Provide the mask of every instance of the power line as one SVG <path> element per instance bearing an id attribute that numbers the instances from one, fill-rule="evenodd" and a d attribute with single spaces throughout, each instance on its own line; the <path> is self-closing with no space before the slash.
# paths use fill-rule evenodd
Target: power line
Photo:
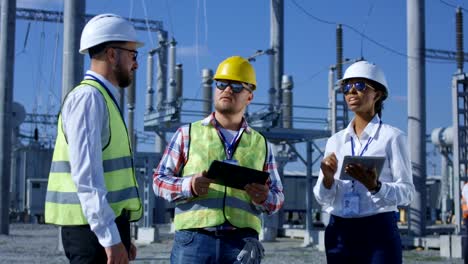
<path id="1" fill-rule="evenodd" d="M 304 83 L 308 82 L 312 80 L 327 70 L 329 70 L 329 66 L 325 66 L 327 67 L 324 67 L 319 70 L 306 78 L 302 80 L 299 80 L 297 83 L 296 81 L 296 85 L 300 85 Z"/>
<path id="2" fill-rule="evenodd" d="M 208 39 L 208 22 L 207 15 L 206 0 L 203 0 L 204 14 L 204 27 L 205 35 L 204 44 L 207 45 Z"/>
<path id="3" fill-rule="evenodd" d="M 456 9 L 456 8 L 460 8 L 462 11 L 467 12 L 468 12 L 468 10 L 460 6 L 457 6 L 453 4 L 447 2 L 443 0 L 439 0 L 440 2 L 441 3 L 445 5 Z"/>
<path id="4" fill-rule="evenodd" d="M 304 8 L 298 4 L 295 0 L 292 0 L 293 4 L 299 9 L 305 13 L 307 15 L 317 21 L 326 24 L 333 25 L 337 25 L 337 23 L 335 22 L 325 20 L 315 16 L 309 12 Z"/>
<path id="5" fill-rule="evenodd" d="M 371 38 L 365 34 L 354 27 L 350 25 L 343 23 L 339 23 L 325 20 L 314 15 L 309 12 L 304 8 L 297 3 L 296 0 L 292 0 L 292 3 L 305 14 L 311 18 L 321 23 L 331 25 L 336 25 L 340 24 L 344 27 L 349 29 L 357 34 L 363 38 L 380 47 L 397 55 L 405 58 L 418 59 L 420 57 L 410 56 L 403 52 L 396 50 L 385 45 Z M 425 61 L 429 63 L 443 64 L 447 64 L 447 62 L 440 61 L 436 60 L 430 60 L 426 58 Z"/>
<path id="6" fill-rule="evenodd" d="M 197 72 L 200 72 L 199 57 L 199 49 L 198 51 L 199 43 L 199 25 L 200 21 L 199 17 L 200 9 L 200 0 L 197 0 L 196 12 L 195 21 L 195 58 L 196 68 Z"/>
<path id="7" fill-rule="evenodd" d="M 142 0 L 142 4 L 145 17 L 145 24 L 146 22 L 148 36 L 150 40 L 152 48 L 153 46 L 154 48 L 154 42 L 149 29 L 149 25 L 148 14 L 145 0 Z"/>
<path id="8" fill-rule="evenodd" d="M 172 16 L 171 11 L 170 4 L 169 0 L 167 0 L 165 1 L 166 5 L 167 8 L 166 9 L 168 14 L 169 26 L 169 30 L 172 36 L 175 36 L 175 33 L 172 20 Z"/>
<path id="9" fill-rule="evenodd" d="M 375 4 L 375 0 L 371 2 L 371 4 L 368 11 L 367 17 L 365 19 L 365 23 L 364 21 L 362 33 L 364 34 L 365 31 L 367 26 Z M 361 51 L 360 56 L 363 57 L 363 43 L 364 38 L 361 37 Z"/>
<path id="10" fill-rule="evenodd" d="M 53 11 L 36 9 L 20 8 L 16 8 L 16 19 L 30 20 L 39 21 L 59 23 L 63 23 L 63 12 L 57 11 Z M 148 20 L 148 18 L 144 19 L 128 18 L 123 17 L 132 23 L 136 30 L 148 30 L 152 32 L 156 32 L 163 31 L 163 25 L 162 21 Z M 86 22 L 93 18 L 96 15 L 90 14 L 85 14 L 85 20 Z"/>

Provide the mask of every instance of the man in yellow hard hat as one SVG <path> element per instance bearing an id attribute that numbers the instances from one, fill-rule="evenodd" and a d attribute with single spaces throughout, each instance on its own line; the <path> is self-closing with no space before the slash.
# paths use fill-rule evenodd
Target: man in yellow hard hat
<path id="1" fill-rule="evenodd" d="M 71 263 L 127 263 L 136 257 L 136 248 L 131 242 L 129 222 L 138 221 L 142 215 L 142 208 L 132 162 L 132 153 L 126 128 L 117 103 L 119 94 L 118 90 L 127 87 L 132 81 L 134 73 L 138 66 L 136 49 L 144 44 L 137 40 L 137 35 L 132 23 L 115 14 L 102 14 L 94 17 L 86 24 L 82 32 L 79 52 L 90 56 L 90 68 L 86 73 L 82 82 L 66 95 L 59 117 L 57 128 L 57 137 L 49 177 L 45 208 L 45 222 L 62 226 L 62 241 L 65 254 Z"/>
<path id="2" fill-rule="evenodd" d="M 154 190 L 156 195 L 176 203 L 174 224 L 176 229 L 173 249 L 171 255 L 171 263 L 233 263 L 237 261 L 244 263 L 259 263 L 263 255 L 263 248 L 257 239 L 261 229 L 260 213 L 273 214 L 281 208 L 284 200 L 283 189 L 277 170 L 277 166 L 270 146 L 265 137 L 250 127 L 244 117 L 245 109 L 253 99 L 256 88 L 256 79 L 254 67 L 244 57 L 232 56 L 220 63 L 214 76 L 216 88 L 214 99 L 215 111 L 204 119 L 179 128 L 168 145 L 154 176 Z M 254 183 L 247 184 L 241 189 L 218 184 L 206 173 L 214 160 L 270 173 L 266 184 Z"/>

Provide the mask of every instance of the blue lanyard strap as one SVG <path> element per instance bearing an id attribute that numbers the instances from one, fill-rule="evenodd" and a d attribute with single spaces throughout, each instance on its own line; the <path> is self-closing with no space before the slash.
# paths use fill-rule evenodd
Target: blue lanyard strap
<path id="1" fill-rule="evenodd" d="M 363 155 L 367 150 L 370 144 L 373 140 L 373 137 L 369 137 L 369 138 L 366 144 L 359 155 L 359 156 L 363 156 Z M 354 140 L 352 136 L 351 139 L 351 148 L 352 156 L 355 156 L 354 147 Z M 382 121 L 380 121 L 376 133 L 380 128 L 382 124 Z"/>
<path id="2" fill-rule="evenodd" d="M 216 120 L 216 127 L 220 136 L 221 136 L 222 140 L 226 147 L 225 150 L 226 154 L 226 158 L 229 160 L 231 160 L 234 152 L 237 145 L 236 144 L 238 138 L 241 133 L 242 129 L 239 130 L 236 135 L 232 140 L 231 142 L 228 142 L 226 138 L 220 129 L 220 128 Z"/>
<path id="3" fill-rule="evenodd" d="M 119 111 L 120 115 L 122 118 L 122 120 L 125 120 L 122 110 L 120 108 L 119 104 L 109 89 L 103 82 L 93 75 L 86 72 L 85 77 L 90 77 L 91 79 L 92 80 L 97 82 L 106 90 L 108 94 L 111 98 Z"/>
<path id="4" fill-rule="evenodd" d="M 365 146 L 362 150 L 360 154 L 358 155 L 361 156 L 365 153 L 366 150 L 367 152 L 368 147 L 372 141 L 373 139 L 373 137 L 369 137 L 369 138 Z M 354 141 L 352 137 L 351 138 L 351 146 L 352 156 L 355 156 L 354 147 Z"/>

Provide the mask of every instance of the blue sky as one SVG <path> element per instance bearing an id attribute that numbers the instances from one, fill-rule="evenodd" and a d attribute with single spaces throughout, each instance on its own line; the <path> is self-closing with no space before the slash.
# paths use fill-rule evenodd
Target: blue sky
<path id="1" fill-rule="evenodd" d="M 360 0 L 347 1 L 331 0 L 323 1 L 285 0 L 284 11 L 284 73 L 294 76 L 294 103 L 300 105 L 327 107 L 328 67 L 335 62 L 335 35 L 336 23 L 344 24 L 344 58 L 356 59 L 362 55 L 368 60 L 379 64 L 385 71 L 389 84 L 390 96 L 385 103 L 382 120 L 407 132 L 407 60 L 405 56 L 407 43 L 406 30 L 406 1 Z M 144 18 L 163 21 L 164 29 L 178 41 L 177 62 L 184 65 L 184 98 L 201 98 L 200 73 L 203 68 L 216 69 L 218 62 L 231 55 L 251 56 L 256 50 L 269 48 L 270 38 L 270 1 L 250 0 L 225 1 L 201 0 L 131 0 L 125 1 L 109 0 L 87 1 L 86 14 L 115 13 L 125 17 Z M 14 100 L 26 106 L 27 112 L 48 113 L 53 114 L 58 112 L 61 89 L 61 72 L 63 29 L 61 24 L 17 20 Z M 456 69 L 455 62 L 426 62 L 426 85 L 427 133 L 438 127 L 450 126 L 452 121 L 451 106 L 451 78 Z M 462 0 L 432 0 L 426 1 L 426 48 L 455 51 L 455 6 L 468 7 Z M 157 45 L 157 34 L 139 30 L 139 38 L 147 44 L 140 50 L 137 90 L 136 128 L 143 131 L 143 118 L 146 84 L 146 52 Z M 255 102 L 268 103 L 269 72 L 268 57 L 263 55 L 254 63 L 257 73 L 258 88 L 255 94 Z M 22 7 L 63 11 L 63 0 L 18 0 L 17 6 Z M 317 111 L 306 114 L 313 117 L 326 118 L 326 111 Z M 368 41 L 347 27 L 355 28 L 380 45 Z M 30 24 L 30 33 L 25 41 L 28 24 Z M 321 22 L 311 16 L 327 21 Z M 464 35 L 468 34 L 465 26 Z M 85 66 L 89 63 L 86 57 Z"/>

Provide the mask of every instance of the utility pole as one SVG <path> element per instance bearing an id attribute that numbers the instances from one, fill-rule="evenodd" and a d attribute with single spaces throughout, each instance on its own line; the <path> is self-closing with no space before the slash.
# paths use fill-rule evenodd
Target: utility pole
<path id="1" fill-rule="evenodd" d="M 282 93 L 280 87 L 281 87 L 283 72 L 283 50 L 284 36 L 283 32 L 284 26 L 284 0 L 271 0 L 270 13 L 270 48 L 273 53 L 270 57 L 270 84 L 269 97 L 270 111 L 274 111 L 281 110 L 282 100 Z M 266 241 L 275 241 L 278 234 L 279 229 L 282 229 L 283 219 L 280 219 L 281 211 L 280 213 L 270 216 L 264 215 L 263 240 Z M 283 180 L 284 164 L 278 164 L 278 170 L 281 180 Z M 282 118 L 283 120 L 282 114 L 280 114 L 277 126 L 282 127 L 283 125 Z M 274 145 L 277 149 L 281 149 L 281 145 Z"/>
<path id="2" fill-rule="evenodd" d="M 0 162 L 1 166 L 0 177 L 0 234 L 9 235 L 9 200 L 11 164 L 11 137 L 12 129 L 11 125 L 13 89 L 14 63 L 15 34 L 16 20 L 15 16 L 16 4 L 16 0 L 1 0 L 0 30 L 0 89 Z"/>
<path id="3" fill-rule="evenodd" d="M 463 19 L 461 9 L 458 7 L 456 15 L 456 38 L 457 50 L 456 54 L 457 64 L 457 70 L 452 79 L 452 111 L 453 133 L 453 159 L 453 181 L 454 209 L 455 215 L 456 233 L 460 235 L 462 222 L 461 221 L 462 215 L 460 201 L 462 183 L 467 181 L 468 151 L 467 143 L 468 141 L 468 97 L 467 93 L 468 83 L 468 78 L 463 71 L 464 62 L 463 41 Z"/>
<path id="4" fill-rule="evenodd" d="M 408 67 L 408 132 L 408 141 L 410 148 L 410 159 L 412 163 L 413 179 L 416 191 L 412 202 L 410 206 L 409 223 L 409 227 L 411 234 L 419 237 L 425 236 L 426 220 L 426 163 L 426 150 L 425 133 L 426 129 L 425 72 L 425 28 L 424 24 L 425 10 L 423 0 L 407 1 L 407 51 L 408 57 L 407 61 Z"/>
<path id="5" fill-rule="evenodd" d="M 271 25 L 270 28 L 270 47 L 274 53 L 270 57 L 270 110 L 276 110 L 281 107 L 282 101 L 282 94 L 280 88 L 283 74 L 284 42 L 284 0 L 271 0 L 270 21 Z"/>
<path id="6" fill-rule="evenodd" d="M 340 109 L 335 111 L 335 128 L 338 130 L 344 129 L 348 124 L 348 108 L 343 96 L 337 97 L 335 89 L 335 94 L 335 107 L 337 107 Z M 337 80 L 343 79 L 343 68 L 344 64 L 343 53 L 343 31 L 342 26 L 343 25 L 339 24 L 336 29 L 336 76 Z M 334 87 L 335 82 L 331 83 Z"/>
<path id="7" fill-rule="evenodd" d="M 136 71 L 133 71 L 133 80 L 129 87 L 127 89 L 127 108 L 128 110 L 127 115 L 127 119 L 128 135 L 130 140 L 130 144 L 134 155 L 134 158 L 137 151 L 137 145 L 135 135 L 134 127 L 135 105 L 135 101 L 136 79 Z"/>
<path id="8" fill-rule="evenodd" d="M 64 25 L 63 31 L 64 35 L 63 46 L 62 82 L 62 102 L 69 91 L 75 87 L 83 78 L 83 64 L 84 58 L 79 52 L 81 33 L 85 23 L 85 5 L 86 1 L 65 0 L 64 3 L 63 25 Z"/>

